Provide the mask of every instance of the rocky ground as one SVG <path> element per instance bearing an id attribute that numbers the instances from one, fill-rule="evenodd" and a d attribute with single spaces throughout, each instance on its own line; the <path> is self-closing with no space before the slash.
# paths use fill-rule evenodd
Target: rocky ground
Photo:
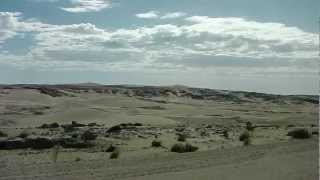
<path id="1" fill-rule="evenodd" d="M 261 173 L 261 179 L 309 179 L 317 177 L 318 147 L 318 96 L 295 95 L 285 96 L 246 92 L 239 92 L 192 88 L 180 86 L 164 87 L 106 86 L 91 84 L 80 84 L 78 85 L 0 85 L 0 179 L 122 179 L 126 178 L 147 179 L 208 179 L 214 175 L 222 179 L 233 179 L 237 173 L 244 172 L 243 179 L 256 179 Z M 265 168 L 272 170 L 273 175 L 267 176 L 263 170 Z M 273 164 L 277 164 L 278 170 L 283 166 L 291 167 L 278 172 Z M 234 170 L 234 174 L 226 172 Z M 251 170 L 255 171 L 250 177 Z"/>

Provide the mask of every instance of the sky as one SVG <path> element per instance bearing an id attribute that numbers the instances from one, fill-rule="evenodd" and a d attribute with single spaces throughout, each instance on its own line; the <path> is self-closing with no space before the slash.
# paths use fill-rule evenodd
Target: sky
<path id="1" fill-rule="evenodd" d="M 252 91 L 279 94 L 319 94 L 319 41 L 318 32 L 320 12 L 320 0 L 236 0 L 175 0 L 32 0 L 0 0 L 0 84 L 33 83 L 45 83 L 52 84 L 92 82 L 106 84 L 165 85 L 181 85 L 217 89 Z"/>

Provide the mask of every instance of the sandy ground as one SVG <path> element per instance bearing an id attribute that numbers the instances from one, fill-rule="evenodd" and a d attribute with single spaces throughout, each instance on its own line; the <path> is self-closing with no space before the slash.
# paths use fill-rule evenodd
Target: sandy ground
<path id="1" fill-rule="evenodd" d="M 90 179 L 188 179 L 261 179 L 271 180 L 276 179 L 289 179 L 293 180 L 308 179 L 317 179 L 318 175 L 318 139 L 300 141 L 292 141 L 284 143 L 279 143 L 246 147 L 224 150 L 215 150 L 182 154 L 173 154 L 154 156 L 141 156 L 138 158 L 126 158 L 114 160 L 106 159 L 101 159 L 73 162 L 41 163 L 25 163 L 19 164 L 11 163 L 2 163 L 0 179 L 77 179 L 81 180 Z M 0 158 L 5 162 L 5 158 Z"/>
<path id="2" fill-rule="evenodd" d="M 92 141 L 96 146 L 85 149 L 69 149 L 59 148 L 56 163 L 53 159 L 54 149 L 35 150 L 31 149 L 0 150 L 0 179 L 64 179 L 68 180 L 107 179 L 185 179 L 224 179 L 260 179 L 271 180 L 275 179 L 306 180 L 317 179 L 318 172 L 318 105 L 310 103 L 276 103 L 268 102 L 258 99 L 252 102 L 244 102 L 201 100 L 168 96 L 151 99 L 145 99 L 138 97 L 129 97 L 122 94 L 100 94 L 93 92 L 77 93 L 72 96 L 52 97 L 30 89 L 6 89 L 0 91 L 0 130 L 9 136 L 5 138 L 14 138 L 22 132 L 32 135 L 41 136 L 59 136 L 70 135 L 61 128 L 53 129 L 42 129 L 36 128 L 45 123 L 69 124 L 72 120 L 82 124 L 96 123 L 102 126 L 78 128 L 73 134 L 81 135 L 85 131 L 90 130 L 98 135 L 97 139 Z M 170 152 L 170 148 L 177 142 L 177 134 L 182 132 L 187 134 L 186 142 L 198 147 L 198 152 L 186 153 L 182 154 Z M 301 140 L 295 140 L 287 136 L 287 132 L 295 128 L 304 128 L 311 132 L 315 132 L 311 139 Z M 108 128 L 121 123 L 142 123 L 142 126 L 123 130 L 117 134 L 106 134 Z M 251 141 L 251 146 L 244 146 L 239 137 L 245 130 L 245 125 L 249 120 L 256 128 L 250 133 Z M 109 159 L 110 153 L 104 152 L 111 144 L 116 145 L 121 152 L 119 159 L 113 160 Z M 156 148 L 150 146 L 155 137 L 162 142 L 162 147 Z M 229 137 L 225 138 L 221 132 L 227 128 Z M 159 101 L 167 101 L 159 104 Z"/>

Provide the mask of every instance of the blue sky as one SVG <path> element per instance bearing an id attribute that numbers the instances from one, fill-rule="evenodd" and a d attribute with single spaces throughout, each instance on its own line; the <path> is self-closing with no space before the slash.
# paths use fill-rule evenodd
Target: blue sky
<path id="1" fill-rule="evenodd" d="M 223 1 L 213 0 L 181 0 L 177 1 L 167 0 L 158 1 L 142 0 L 0 0 L 0 83 L 63 83 L 94 82 L 109 84 L 130 84 L 165 85 L 182 84 L 191 86 L 223 89 L 242 90 L 286 94 L 317 94 L 319 85 L 317 56 L 318 52 L 318 27 L 317 22 L 320 15 L 320 3 L 316 0 L 267 0 L 227 0 Z"/>

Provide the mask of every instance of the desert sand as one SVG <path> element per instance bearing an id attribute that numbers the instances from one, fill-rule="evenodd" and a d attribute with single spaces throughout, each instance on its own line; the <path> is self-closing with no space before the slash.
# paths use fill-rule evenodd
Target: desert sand
<path id="1" fill-rule="evenodd" d="M 285 96 L 257 93 L 190 88 L 182 86 L 160 87 L 118 86 L 105 86 L 93 84 L 81 84 L 77 85 L 0 85 L 0 130 L 2 134 L 0 138 L 0 179 L 117 179 L 204 179 L 247 179 L 271 179 L 310 180 L 318 178 L 318 96 L 297 95 Z M 180 153 L 172 152 L 172 147 L 176 144 L 189 144 L 196 148 L 190 152 Z M 296 137 L 288 132 L 304 129 L 307 133 L 307 137 Z M 243 133 L 248 133 L 248 141 L 238 139 Z M 119 157 L 109 158 L 116 151 Z M 155 140 L 160 145 L 152 145 Z"/>

